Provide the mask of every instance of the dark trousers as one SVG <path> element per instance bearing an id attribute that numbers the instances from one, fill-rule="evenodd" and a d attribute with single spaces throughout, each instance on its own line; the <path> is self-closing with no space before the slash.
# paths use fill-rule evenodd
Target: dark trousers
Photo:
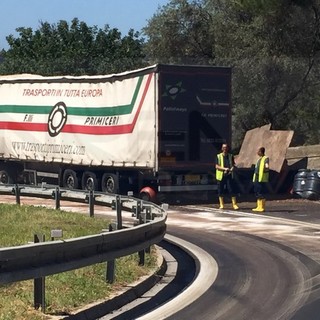
<path id="1" fill-rule="evenodd" d="M 218 185 L 217 183 L 218 189 L 218 195 L 221 196 L 222 196 L 227 193 L 231 195 L 231 196 L 235 196 L 235 182 L 231 175 L 225 175 L 221 181 L 218 181 Z"/>
<path id="2" fill-rule="evenodd" d="M 265 195 L 263 195 L 267 192 L 266 183 L 264 182 L 254 182 L 254 192 L 257 199 L 265 199 Z"/>

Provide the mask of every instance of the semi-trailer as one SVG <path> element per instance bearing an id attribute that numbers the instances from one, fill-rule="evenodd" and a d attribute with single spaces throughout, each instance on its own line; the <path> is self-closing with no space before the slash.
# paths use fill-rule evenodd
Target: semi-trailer
<path id="1" fill-rule="evenodd" d="M 37 185 L 44 182 L 55 183 L 64 188 L 73 189 L 98 190 L 103 192 L 125 194 L 130 191 L 146 200 L 154 200 L 160 195 L 175 192 L 205 192 L 214 190 L 216 186 L 214 175 L 214 161 L 222 143 L 231 143 L 231 68 L 227 67 L 158 64 L 149 67 L 117 74 L 94 76 L 44 76 L 29 74 L 0 76 L 0 183 L 7 184 L 16 183 L 33 184 Z"/>

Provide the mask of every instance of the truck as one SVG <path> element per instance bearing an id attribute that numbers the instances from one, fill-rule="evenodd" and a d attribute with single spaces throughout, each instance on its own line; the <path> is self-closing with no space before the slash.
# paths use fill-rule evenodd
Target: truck
<path id="1" fill-rule="evenodd" d="M 118 194 L 133 194 L 151 202 L 164 197 L 170 193 L 202 193 L 216 190 L 216 181 L 213 173 L 215 158 L 223 143 L 231 143 L 231 68 L 211 66 L 157 64 L 145 68 L 109 75 L 85 76 L 43 76 L 32 74 L 0 75 L 0 184 L 54 184 L 67 189 L 78 189 Z"/>

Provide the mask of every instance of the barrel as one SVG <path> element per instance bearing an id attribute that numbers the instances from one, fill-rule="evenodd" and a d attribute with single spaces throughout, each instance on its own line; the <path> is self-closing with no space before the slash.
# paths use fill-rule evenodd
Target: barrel
<path id="1" fill-rule="evenodd" d="M 316 170 L 312 170 L 307 174 L 307 178 L 305 183 L 303 192 L 302 197 L 306 199 L 312 200 L 316 200 L 320 199 L 320 171 Z"/>
<path id="2" fill-rule="evenodd" d="M 294 177 L 293 187 L 292 192 L 294 197 L 300 198 L 303 197 L 303 192 L 305 189 L 306 182 L 307 180 L 307 176 L 310 171 L 311 170 L 305 169 L 300 169 L 296 174 Z"/>

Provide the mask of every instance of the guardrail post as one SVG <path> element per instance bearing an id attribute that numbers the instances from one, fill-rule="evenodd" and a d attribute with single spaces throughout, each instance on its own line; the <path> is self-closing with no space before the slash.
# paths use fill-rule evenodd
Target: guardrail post
<path id="1" fill-rule="evenodd" d="M 141 213 L 141 208 L 143 208 L 142 203 L 142 201 L 138 201 L 137 204 L 137 209 L 139 206 L 140 210 L 140 213 L 138 217 L 139 221 L 139 224 L 142 224 L 146 223 L 146 213 Z M 139 265 L 144 265 L 145 263 L 145 250 L 142 250 L 138 252 L 139 258 Z"/>
<path id="2" fill-rule="evenodd" d="M 60 200 L 61 196 L 59 187 L 56 187 L 54 192 L 55 204 L 55 208 L 56 210 L 60 209 Z"/>
<path id="3" fill-rule="evenodd" d="M 122 229 L 122 212 L 121 214 L 122 208 L 122 204 L 121 199 L 119 195 L 117 195 L 116 198 L 116 204 L 117 220 L 117 229 Z"/>
<path id="4" fill-rule="evenodd" d="M 144 209 L 146 210 L 145 215 L 145 224 L 147 220 L 148 221 L 155 219 L 154 218 L 152 215 L 152 211 L 150 206 L 145 206 Z M 148 246 L 145 250 L 146 251 L 144 252 L 149 254 L 151 251 L 150 245 L 149 248 Z"/>
<path id="5" fill-rule="evenodd" d="M 114 283 L 115 277 L 115 260 L 109 260 L 111 261 L 107 261 L 106 279 L 107 282 L 111 284 Z M 109 230 L 110 232 L 117 229 L 117 226 L 113 224 L 109 224 Z"/>
<path id="6" fill-rule="evenodd" d="M 14 186 L 14 190 L 13 191 L 16 197 L 16 204 L 20 205 L 20 189 L 18 185 L 19 184 L 15 184 Z"/>
<path id="7" fill-rule="evenodd" d="M 94 215 L 94 191 L 90 190 L 89 193 L 89 213 L 90 217 L 93 217 Z"/>
<path id="8" fill-rule="evenodd" d="M 138 218 L 140 223 L 141 211 L 142 208 L 141 201 L 137 201 L 137 204 L 135 210 L 136 211 L 135 213 L 137 220 Z"/>
<path id="9" fill-rule="evenodd" d="M 146 211 L 146 219 L 149 220 L 153 220 L 154 218 L 152 214 L 152 211 L 150 206 L 146 206 L 144 207 Z"/>
<path id="10" fill-rule="evenodd" d="M 42 278 L 38 278 L 34 279 L 34 308 L 38 310 L 41 306 L 41 310 L 44 314 L 45 312 L 45 277 L 40 277 Z M 44 242 L 45 240 L 45 235 L 40 235 L 34 234 L 34 243 Z"/>

